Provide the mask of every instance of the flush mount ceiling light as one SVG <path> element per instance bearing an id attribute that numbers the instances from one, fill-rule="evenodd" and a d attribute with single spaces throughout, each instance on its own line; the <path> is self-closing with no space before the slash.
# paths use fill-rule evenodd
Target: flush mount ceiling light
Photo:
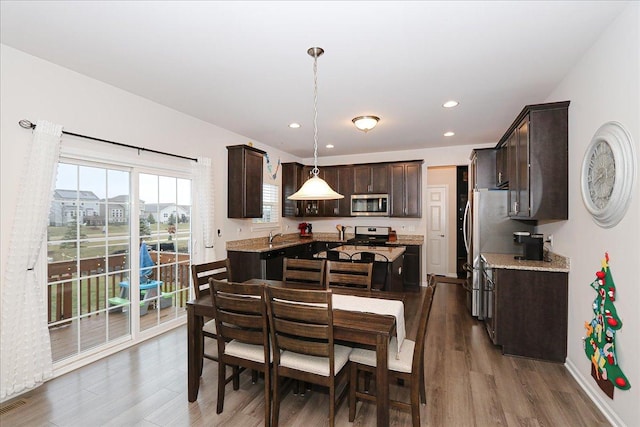
<path id="1" fill-rule="evenodd" d="M 302 126 L 298 123 L 294 122 L 288 125 L 289 128 L 296 129 L 300 128 Z"/>
<path id="2" fill-rule="evenodd" d="M 314 58 L 314 63 L 313 67 L 314 75 L 314 117 L 313 121 L 314 129 L 314 167 L 311 172 L 313 176 L 305 182 L 297 192 L 288 197 L 289 200 L 334 200 L 344 198 L 344 196 L 336 192 L 322 179 L 318 176 L 319 170 L 317 166 L 318 128 L 317 130 L 317 94 L 318 90 L 317 79 L 317 58 L 323 54 L 324 50 L 318 47 L 313 47 L 308 49 L 307 53 Z"/>
<path id="3" fill-rule="evenodd" d="M 449 132 L 445 132 L 443 135 L 446 137 L 450 137 L 455 135 L 455 133 L 451 131 L 447 131 Z"/>
<path id="4" fill-rule="evenodd" d="M 450 100 L 446 102 L 442 105 L 445 108 L 452 108 L 457 106 L 460 104 L 456 101 L 454 100 Z"/>
<path id="5" fill-rule="evenodd" d="M 374 128 L 377 124 L 380 118 L 376 116 L 359 116 L 352 119 L 352 121 L 356 127 L 360 130 L 364 131 L 365 133 Z"/>

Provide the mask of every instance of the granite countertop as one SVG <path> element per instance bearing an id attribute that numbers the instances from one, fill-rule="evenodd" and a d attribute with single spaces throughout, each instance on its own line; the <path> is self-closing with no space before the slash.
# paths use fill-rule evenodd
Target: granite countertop
<path id="1" fill-rule="evenodd" d="M 541 261 L 521 260 L 515 259 L 513 254 L 482 253 L 481 255 L 486 259 L 489 267 L 499 269 L 531 270 L 535 271 L 558 272 L 570 272 L 570 259 L 561 255 L 549 252 L 545 256 L 547 260 Z"/>
<path id="2" fill-rule="evenodd" d="M 398 235 L 396 241 L 391 242 L 387 242 L 387 244 L 394 245 L 416 245 L 421 246 L 424 241 L 424 235 Z"/>
<path id="3" fill-rule="evenodd" d="M 273 250 L 300 245 L 317 240 L 313 237 L 301 238 L 298 233 L 291 233 L 283 236 L 279 236 L 275 237 L 273 243 L 270 245 L 267 237 L 230 241 L 226 242 L 226 247 L 227 251 L 254 252 L 267 252 Z"/>
<path id="4" fill-rule="evenodd" d="M 267 252 L 272 250 L 290 247 L 315 241 L 341 243 L 346 244 L 348 239 L 355 237 L 353 233 L 347 234 L 343 240 L 339 239 L 338 233 L 329 233 L 317 232 L 311 237 L 302 238 L 298 233 L 291 233 L 276 237 L 270 246 L 267 237 L 230 241 L 226 242 L 226 251 L 254 252 Z M 400 245 L 422 245 L 424 238 L 422 235 L 399 235 L 396 241 L 387 243 L 392 247 Z"/>
<path id="5" fill-rule="evenodd" d="M 385 256 L 380 258 L 376 257 L 375 261 L 387 262 L 393 262 L 405 252 L 405 248 L 396 246 L 378 246 L 356 245 L 342 245 L 331 250 L 346 253 L 350 257 L 354 254 L 360 252 L 370 252 L 375 254 L 379 254 Z M 326 258 L 326 250 L 317 254 L 317 258 Z"/>

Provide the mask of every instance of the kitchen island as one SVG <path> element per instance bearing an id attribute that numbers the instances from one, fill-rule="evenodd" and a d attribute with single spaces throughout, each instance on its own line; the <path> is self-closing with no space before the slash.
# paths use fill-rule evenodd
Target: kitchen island
<path id="1" fill-rule="evenodd" d="M 378 287 L 372 286 L 382 290 L 398 292 L 403 291 L 403 280 L 402 276 L 403 256 L 405 252 L 405 247 L 399 246 L 378 246 L 356 245 L 344 245 L 331 249 L 341 254 L 345 254 L 344 259 L 350 259 L 356 261 L 360 259 L 360 253 L 367 252 L 374 254 L 374 286 L 381 278 L 382 282 Z M 319 258 L 327 258 L 327 251 L 322 251 L 314 255 Z"/>
<path id="2" fill-rule="evenodd" d="M 407 290 L 419 291 L 421 280 L 421 261 L 420 250 L 424 240 L 423 235 L 399 235 L 395 241 L 388 241 L 376 246 L 347 244 L 347 241 L 353 238 L 355 234 L 348 234 L 341 236 L 336 233 L 324 233 L 320 232 L 303 238 L 296 233 L 277 235 L 270 244 L 268 237 L 262 237 L 226 242 L 227 256 L 231 262 L 233 280 L 239 282 L 255 278 L 278 280 L 282 279 L 283 258 L 313 258 L 329 249 L 334 249 L 338 247 L 356 247 L 361 251 L 373 252 L 374 250 L 388 258 L 392 257 L 389 263 L 383 258 L 378 256 L 380 262 L 374 265 L 374 270 L 379 271 L 383 262 L 389 280 L 383 279 L 386 285 L 380 288 L 398 291 Z"/>

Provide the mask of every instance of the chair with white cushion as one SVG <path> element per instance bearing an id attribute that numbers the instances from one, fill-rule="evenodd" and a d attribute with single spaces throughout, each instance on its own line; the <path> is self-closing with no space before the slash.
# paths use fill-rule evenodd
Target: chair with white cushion
<path id="1" fill-rule="evenodd" d="M 271 390 L 271 353 L 269 339 L 267 310 L 264 298 L 264 287 L 259 284 L 246 284 L 220 281 L 211 279 L 211 293 L 215 315 L 218 349 L 218 392 L 216 413 L 220 414 L 223 410 L 226 384 L 232 380 L 234 390 L 238 390 L 241 367 L 264 373 L 264 384 L 265 426 L 269 426 L 271 402 L 270 396 Z M 231 366 L 233 371 L 231 377 L 226 377 L 226 366 Z"/>
<path id="2" fill-rule="evenodd" d="M 412 415 L 412 423 L 414 427 L 420 427 L 420 402 L 426 405 L 426 391 L 424 379 L 424 346 L 429 315 L 431 310 L 435 285 L 427 287 L 423 299 L 415 342 L 405 339 L 402 344 L 400 353 L 396 355 L 397 343 L 395 336 L 390 342 L 388 359 L 389 377 L 390 383 L 394 378 L 402 380 L 410 386 L 410 403 L 390 400 L 391 406 L 410 411 Z M 370 375 L 376 374 L 376 351 L 354 348 L 349 358 L 351 362 L 350 372 L 349 409 L 349 421 L 354 422 L 357 399 L 375 402 L 376 397 L 370 393 L 358 390 L 358 382 L 359 374 L 362 370 Z"/>
<path id="3" fill-rule="evenodd" d="M 347 365 L 351 348 L 334 344 L 333 329 L 332 296 L 331 291 L 321 290 L 300 290 L 266 287 L 266 296 L 270 325 L 271 340 L 273 347 L 273 394 L 274 398 L 272 420 L 272 427 L 278 426 L 279 411 L 281 399 L 280 392 L 280 382 L 283 377 L 320 385 L 329 388 L 329 424 L 333 427 L 336 409 L 336 386 L 349 379 Z"/>
<path id="4" fill-rule="evenodd" d="M 209 279 L 224 280 L 231 281 L 231 273 L 230 264 L 228 258 L 223 260 L 191 265 L 191 270 L 194 295 L 196 299 L 210 292 L 209 285 Z M 215 341 L 217 337 L 215 324 L 212 313 L 209 320 L 205 320 L 202 330 L 203 340 L 201 344 L 202 352 L 202 356 L 200 368 L 200 374 L 202 374 L 203 362 L 204 358 L 211 360 L 217 361 L 217 355 L 209 354 L 205 352 L 205 347 L 204 342 L 207 337 Z"/>

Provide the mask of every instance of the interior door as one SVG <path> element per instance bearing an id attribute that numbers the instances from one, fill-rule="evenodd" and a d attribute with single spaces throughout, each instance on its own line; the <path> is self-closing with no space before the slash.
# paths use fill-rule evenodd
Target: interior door
<path id="1" fill-rule="evenodd" d="M 440 185 L 436 186 L 428 186 L 427 191 L 427 250 L 427 273 L 442 275 L 447 275 L 448 266 L 447 206 L 447 195 L 448 189 L 446 185 Z"/>

